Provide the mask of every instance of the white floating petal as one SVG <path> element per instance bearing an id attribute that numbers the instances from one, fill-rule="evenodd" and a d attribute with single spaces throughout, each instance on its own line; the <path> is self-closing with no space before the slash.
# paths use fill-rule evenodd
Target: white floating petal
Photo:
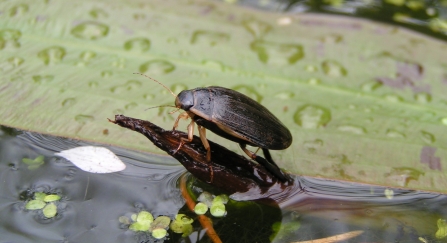
<path id="1" fill-rule="evenodd" d="M 95 173 L 111 173 L 123 170 L 127 167 L 113 152 L 108 149 L 102 147 L 88 146 L 82 146 L 71 149 L 62 151 L 54 155 L 60 156 L 70 161 L 76 166 L 81 169 L 88 172 Z"/>

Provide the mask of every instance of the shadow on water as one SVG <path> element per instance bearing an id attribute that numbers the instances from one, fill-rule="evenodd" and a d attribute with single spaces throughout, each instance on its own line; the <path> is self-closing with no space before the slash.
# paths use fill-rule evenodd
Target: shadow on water
<path id="1" fill-rule="evenodd" d="M 118 221 L 119 217 L 145 210 L 150 211 L 154 216 L 165 215 L 173 218 L 179 212 L 195 216 L 187 208 L 179 188 L 179 179 L 186 170 L 170 157 L 152 155 L 106 146 L 121 158 L 126 165 L 126 170 L 108 174 L 95 174 L 82 171 L 66 160 L 53 155 L 62 150 L 91 144 L 79 141 L 54 137 L 2 128 L 0 134 L 0 243 L 55 242 L 157 242 L 147 234 L 134 232 Z M 373 186 L 339 182 L 310 178 L 299 178 L 295 184 L 301 185 L 302 190 L 297 187 L 288 191 L 286 196 L 277 197 L 277 205 L 252 202 L 232 202 L 227 205 L 227 217 L 212 219 L 216 231 L 224 242 L 297 242 L 328 237 L 352 231 L 364 231 L 358 237 L 342 242 L 425 242 L 444 242 L 434 236 L 438 231 L 437 221 L 447 219 L 447 199 L 445 195 L 385 188 Z M 53 218 L 46 218 L 41 211 L 25 209 L 26 201 L 33 197 L 35 191 L 61 195 L 61 199 L 57 205 L 57 215 Z M 198 224 L 194 224 L 194 233 L 188 238 L 183 238 L 171 231 L 165 242 L 211 242 Z M 188 187 L 195 195 L 205 190 L 216 194 L 220 193 L 205 183 L 188 176 Z M 44 155 L 44 162 L 39 168 L 32 168 L 22 162 L 23 158 L 34 158 Z"/>

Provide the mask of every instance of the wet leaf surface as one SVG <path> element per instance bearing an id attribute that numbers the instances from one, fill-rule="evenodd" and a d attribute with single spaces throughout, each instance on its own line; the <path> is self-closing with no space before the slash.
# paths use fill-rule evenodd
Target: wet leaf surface
<path id="1" fill-rule="evenodd" d="M 292 132 L 295 141 L 289 149 L 271 154 L 279 166 L 295 174 L 446 193 L 447 124 L 446 43 L 402 28 L 359 19 L 315 14 L 270 13 L 213 1 L 154 1 L 148 2 L 126 1 L 55 1 L 2 1 L 1 6 L 4 11 L 0 18 L 0 124 L 43 133 L 121 146 L 133 149 L 161 153 L 151 143 L 131 132 L 106 123 L 104 119 L 118 113 L 151 121 L 165 128 L 171 128 L 175 118 L 166 107 L 155 110 L 143 111 L 149 107 L 174 104 L 174 99 L 158 84 L 131 73 L 142 72 L 158 80 L 175 91 L 210 85 L 220 85 L 243 92 L 271 110 Z M 208 134 L 210 139 L 234 151 L 240 151 L 235 143 Z M 179 129 L 185 129 L 186 124 L 181 123 Z"/>

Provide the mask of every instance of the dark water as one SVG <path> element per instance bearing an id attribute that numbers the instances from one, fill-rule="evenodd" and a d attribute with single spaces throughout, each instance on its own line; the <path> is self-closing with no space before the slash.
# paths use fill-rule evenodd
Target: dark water
<path id="1" fill-rule="evenodd" d="M 114 152 L 128 165 L 124 171 L 107 174 L 95 174 L 82 171 L 64 159 L 54 156 L 55 152 L 89 144 L 77 141 L 23 132 L 2 128 L 0 135 L 0 243 L 55 242 L 156 242 L 148 234 L 132 232 L 117 220 L 124 215 L 129 216 L 142 210 L 150 211 L 154 216 L 165 215 L 172 218 L 180 211 L 195 216 L 186 209 L 178 184 L 180 176 L 184 173 L 184 168 L 171 158 L 128 151 L 123 149 L 105 146 Z M 438 229 L 437 220 L 447 219 L 447 199 L 445 195 L 393 189 L 394 194 L 390 200 L 383 194 L 386 188 L 308 178 L 300 178 L 296 180 L 303 187 L 304 191 L 297 186 L 288 191 L 286 195 L 279 196 L 278 206 L 271 203 L 238 202 L 234 201 L 227 205 L 228 216 L 220 219 L 213 219 L 215 229 L 224 242 L 296 242 L 327 237 L 356 230 L 363 230 L 361 235 L 345 242 L 425 242 L 445 242 L 444 239 L 437 239 L 435 235 Z M 35 192 L 43 192 L 61 195 L 62 199 L 57 203 L 58 212 L 55 218 L 47 219 L 40 210 L 26 210 L 25 205 Z M 210 242 L 199 223 L 194 223 L 195 232 L 188 238 L 182 238 L 177 234 L 170 232 L 168 238 L 157 242 Z M 37 169 L 31 170 L 22 162 L 23 158 L 35 158 L 40 155 L 45 156 L 45 163 Z M 217 194 L 212 188 L 190 177 L 188 185 L 193 192 L 210 191 Z M 283 228 L 281 232 L 275 235 L 272 226 L 275 222 L 282 222 Z"/>
<path id="2" fill-rule="evenodd" d="M 143 154 L 136 153 L 117 148 L 109 148 L 119 156 L 127 166 L 125 170 L 117 173 L 105 174 L 94 174 L 82 171 L 65 160 L 54 156 L 55 152 L 87 144 L 80 142 L 51 137 L 46 137 L 29 133 L 24 133 L 17 136 L 2 135 L 0 143 L 0 176 L 1 180 L 0 191 L 0 242 L 15 242 L 19 243 L 32 242 L 136 242 L 131 233 L 121 229 L 117 218 L 129 212 L 137 212 L 142 209 L 150 210 L 154 215 L 175 215 L 184 202 L 176 185 L 178 178 L 185 171 L 178 163 L 166 157 L 151 156 L 150 160 Z M 28 192 L 32 193 L 36 191 L 50 192 L 62 195 L 61 205 L 58 206 L 58 215 L 52 219 L 47 219 L 36 211 L 28 211 L 24 209 L 26 203 L 19 198 Z M 45 155 L 45 164 L 36 170 L 28 170 L 26 165 L 21 162 L 22 158 L 34 158 L 40 155 Z"/>

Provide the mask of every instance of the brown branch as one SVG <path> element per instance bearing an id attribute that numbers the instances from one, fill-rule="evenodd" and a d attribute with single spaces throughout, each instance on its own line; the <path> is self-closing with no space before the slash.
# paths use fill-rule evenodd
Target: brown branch
<path id="1" fill-rule="evenodd" d="M 116 115 L 114 121 L 110 120 L 108 121 L 143 134 L 159 148 L 163 150 L 176 159 L 192 174 L 197 178 L 214 186 L 223 190 L 229 194 L 238 193 L 246 193 L 243 199 L 256 199 L 268 197 L 271 195 L 280 193 L 288 187 L 294 183 L 291 181 L 281 182 L 262 166 L 258 165 L 247 158 L 231 151 L 209 140 L 211 151 L 211 162 L 207 162 L 206 157 L 206 152 L 199 137 L 194 136 L 193 141 L 184 143 L 178 150 L 182 138 L 186 138 L 188 134 L 178 131 L 167 131 L 148 121 L 141 120 L 128 117 L 121 115 Z M 214 174 L 211 179 L 212 171 Z"/>

